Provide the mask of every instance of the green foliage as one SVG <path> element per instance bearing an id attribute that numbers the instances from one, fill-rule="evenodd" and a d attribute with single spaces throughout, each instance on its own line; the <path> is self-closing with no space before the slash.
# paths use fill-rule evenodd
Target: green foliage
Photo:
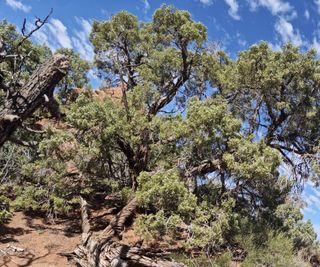
<path id="1" fill-rule="evenodd" d="M 11 217 L 13 210 L 13 201 L 14 197 L 17 193 L 15 191 L 16 185 L 20 184 L 23 180 L 22 167 L 29 162 L 32 155 L 28 148 L 22 147 L 14 144 L 6 143 L 0 149 L 0 177 L 1 181 L 0 190 L 0 223 L 4 222 Z"/>
<path id="2" fill-rule="evenodd" d="M 267 146 L 262 142 L 257 142 L 253 143 L 249 140 L 242 138 L 234 138 L 229 140 L 228 145 L 230 149 L 229 152 L 224 154 L 223 157 L 228 167 L 231 171 L 247 180 L 260 179 L 271 179 L 275 173 L 281 161 L 281 158 L 278 152 Z"/>
<path id="3" fill-rule="evenodd" d="M 6 222 L 7 219 L 11 218 L 12 214 L 12 211 L 10 203 L 11 203 L 11 199 L 5 196 L 8 193 L 9 189 L 7 186 L 0 186 L 0 225 L 5 222 Z"/>
<path id="4" fill-rule="evenodd" d="M 279 267 L 296 266 L 296 267 L 300 266 L 294 254 L 292 241 L 280 234 L 275 235 L 270 233 L 266 242 L 262 243 L 257 246 L 250 237 L 245 240 L 243 240 L 244 246 L 248 254 L 242 264 L 244 267 L 259 266 L 270 266 Z"/>
<path id="5" fill-rule="evenodd" d="M 2 41 L 5 45 L 5 55 L 13 55 L 8 57 L 1 57 L 0 66 L 0 73 L 1 75 L 0 84 L 10 84 L 17 89 L 21 87 L 33 71 L 47 58 L 51 55 L 50 49 L 44 46 L 33 44 L 30 40 L 26 40 L 20 45 L 18 45 L 24 37 L 16 31 L 16 27 L 10 23 L 5 20 L 0 20 L 0 34 Z M 22 56 L 12 56 L 18 54 Z M 3 89 L 0 85 L 0 91 Z"/>
<path id="6" fill-rule="evenodd" d="M 153 238 L 160 238 L 166 234 L 166 219 L 164 215 L 164 211 L 160 209 L 156 214 L 144 215 L 139 216 L 136 222 L 136 226 L 135 231 L 138 236 L 143 239 L 147 240 Z"/>
<path id="7" fill-rule="evenodd" d="M 243 266 L 294 266 L 298 263 L 295 253 L 317 249 L 316 236 L 310 222 L 303 222 L 301 213 L 291 198 L 292 189 L 297 181 L 309 178 L 317 182 L 319 171 L 319 78 L 319 61 L 312 50 L 303 53 L 288 43 L 279 51 L 274 51 L 265 43 L 255 44 L 232 61 L 223 51 L 217 51 L 208 45 L 205 26 L 193 20 L 189 12 L 164 5 L 154 13 L 151 22 L 141 22 L 133 15 L 125 11 L 117 13 L 108 20 L 94 22 L 90 38 L 95 50 L 95 66 L 108 86 L 118 86 L 118 98 L 112 97 L 112 88 L 107 96 L 98 98 L 92 90 L 86 90 L 75 99 L 67 98 L 72 88 L 88 85 L 86 73 L 91 66 L 72 50 L 62 49 L 56 51 L 67 55 L 71 63 L 69 75 L 57 86 L 64 113 L 62 128 L 49 127 L 41 134 L 16 133 L 18 137 L 39 141 L 35 148 L 23 149 L 8 145 L 1 148 L 0 167 L 1 180 L 12 187 L 15 195 L 12 206 L 20 209 L 42 210 L 51 215 L 67 213 L 76 208 L 80 195 L 92 199 L 99 194 L 117 193 L 123 205 L 136 196 L 140 210 L 134 225 L 136 233 L 143 239 L 160 238 L 168 234 L 173 239 L 183 238 L 185 248 L 203 251 L 207 256 L 230 247 L 242 247 L 248 253 Z M 27 40 L 20 49 L 35 55 L 27 59 L 21 82 L 51 53 Z M 215 258 L 186 259 L 187 264 L 194 266 L 228 266 L 233 255 L 227 253 Z M 0 32 L 12 53 L 21 37 L 10 23 L 2 22 Z M 0 198 L 0 221 L 10 214 L 9 198 L 3 191 Z M 12 70 L 14 61 L 7 59 L 0 62 L 0 70 Z M 285 165 L 290 167 L 295 177 L 283 175 L 279 168 Z M 75 173 L 68 173 L 69 163 L 77 169 Z M 0 90 L 0 103 L 3 103 L 4 91 Z M 5 76 L 5 83 L 11 77 Z"/>
<path id="8" fill-rule="evenodd" d="M 225 238 L 229 231 L 231 226 L 236 226 L 237 214 L 233 213 L 232 209 L 234 206 L 234 201 L 230 199 L 222 203 L 220 207 L 211 205 L 207 203 L 203 202 L 198 206 L 196 211 L 195 216 L 191 224 L 191 228 L 189 232 L 190 236 L 186 241 L 186 247 L 192 248 L 193 247 L 203 248 L 205 251 L 209 251 L 214 248 L 220 247 L 225 242 Z"/>
<path id="9" fill-rule="evenodd" d="M 214 258 L 210 258 L 203 254 L 202 254 L 198 257 L 193 257 L 188 254 L 178 253 L 176 253 L 171 256 L 175 261 L 183 263 L 187 266 L 194 267 L 200 267 L 204 266 L 209 267 L 227 267 L 231 265 L 232 256 L 230 252 L 226 252 L 222 254 L 221 254 Z"/>
<path id="10" fill-rule="evenodd" d="M 142 86 L 147 89 L 140 99 L 141 104 L 148 106 L 152 105 L 155 100 L 159 100 L 164 96 L 168 95 L 171 90 L 175 90 L 176 84 L 168 82 L 177 78 L 181 85 L 188 83 L 188 91 L 193 94 L 199 90 L 195 83 L 203 76 L 199 73 L 201 66 L 201 54 L 206 37 L 206 28 L 200 23 L 194 21 L 189 13 L 185 11 L 175 9 L 174 7 L 164 5 L 156 11 L 150 23 L 140 23 L 136 17 L 126 11 L 120 12 L 107 21 L 94 21 L 91 36 L 91 41 L 95 49 L 97 66 L 103 76 L 113 84 L 120 82 L 124 82 L 129 89 L 136 87 Z M 154 105 L 154 112 L 159 108 Z M 184 103 L 186 98 L 181 98 Z M 128 65 L 126 62 L 133 63 Z M 189 79 L 192 75 L 193 80 Z"/>
<path id="11" fill-rule="evenodd" d="M 196 209 L 196 196 L 190 193 L 183 182 L 180 181 L 180 177 L 176 169 L 162 172 L 160 171 L 156 173 L 152 174 L 145 172 L 141 173 L 138 179 L 139 186 L 136 195 L 140 206 L 151 211 L 158 211 L 154 214 L 142 215 L 137 219 L 137 234 L 143 238 L 160 237 L 165 234 L 176 235 L 178 228 L 182 226 L 183 222 L 189 222 Z"/>
<path id="12" fill-rule="evenodd" d="M 80 55 L 72 50 L 70 49 L 63 48 L 55 50 L 57 51 L 55 52 L 67 56 L 68 60 L 69 60 L 70 68 L 68 73 L 57 86 L 58 91 L 58 95 L 64 104 L 68 100 L 70 92 L 75 88 L 83 88 L 88 86 L 89 80 L 87 74 L 90 68 L 90 64 L 86 61 L 80 58 Z"/>
<path id="13" fill-rule="evenodd" d="M 223 66 L 223 71 L 219 71 L 218 81 L 223 95 L 231 97 L 230 107 L 235 115 L 243 120 L 248 125 L 247 130 L 250 134 L 258 131 L 268 145 L 287 155 L 289 159 L 295 155 L 316 154 L 319 143 L 319 89 L 316 85 L 319 81 L 319 62 L 314 49 L 300 54 L 299 49 L 290 44 L 284 45 L 280 51 L 273 51 L 265 42 L 252 46 L 246 51 L 241 52 L 235 62 Z M 299 172 L 295 175 L 316 179 L 320 176 L 315 173 L 304 167 L 314 163 L 314 156 L 306 156 L 305 160 L 300 162 Z M 293 169 L 295 164 L 289 161 Z"/>
<path id="14" fill-rule="evenodd" d="M 314 244 L 317 236 L 313 228 L 311 221 L 309 220 L 305 222 L 303 220 L 303 216 L 299 208 L 292 203 L 286 203 L 278 206 L 275 212 L 275 216 L 281 221 L 281 229 L 287 237 L 294 241 L 293 242 L 295 248 L 298 249 L 310 247 Z"/>
<path id="15" fill-rule="evenodd" d="M 120 194 L 121 199 L 124 204 L 129 202 L 134 196 L 134 192 L 133 192 L 132 188 L 128 187 L 125 187 L 121 189 Z"/>
<path id="16" fill-rule="evenodd" d="M 162 210 L 167 213 L 175 213 L 187 219 L 191 213 L 195 210 L 196 206 L 196 197 L 190 193 L 184 184 L 180 180 L 179 175 L 176 170 L 167 170 L 169 171 L 162 172 L 160 171 L 154 174 L 144 172 L 140 174 L 138 181 L 139 185 L 136 195 L 139 202 L 142 207 L 159 210 Z"/>
<path id="17" fill-rule="evenodd" d="M 40 142 L 38 148 L 38 155 L 31 163 L 27 164 L 23 167 L 23 174 L 27 177 L 29 177 L 29 185 L 25 184 L 18 189 L 18 196 L 15 202 L 15 207 L 22 209 L 26 209 L 47 211 L 51 214 L 57 214 L 58 212 L 65 213 L 71 210 L 76 201 L 75 196 L 73 192 L 81 190 L 81 185 L 76 183 L 76 181 L 68 181 L 66 173 L 67 162 L 73 158 L 72 156 L 77 152 L 74 138 L 72 134 L 64 131 L 48 128 L 46 133 L 47 137 Z"/>

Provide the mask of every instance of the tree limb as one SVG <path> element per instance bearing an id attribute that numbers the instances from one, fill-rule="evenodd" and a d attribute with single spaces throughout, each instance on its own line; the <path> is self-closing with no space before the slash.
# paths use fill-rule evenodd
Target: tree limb
<path id="1" fill-rule="evenodd" d="M 26 83 L 21 89 L 20 92 L 16 93 L 6 100 L 3 110 L 0 111 L 0 148 L 4 143 L 22 123 L 25 120 L 32 115 L 34 111 L 38 109 L 45 101 L 44 96 L 45 94 L 49 95 L 54 89 L 54 88 L 66 74 L 69 67 L 69 62 L 65 56 L 58 54 L 48 60 L 43 64 L 34 72 Z M 15 119 L 12 120 L 7 120 L 8 116 Z"/>

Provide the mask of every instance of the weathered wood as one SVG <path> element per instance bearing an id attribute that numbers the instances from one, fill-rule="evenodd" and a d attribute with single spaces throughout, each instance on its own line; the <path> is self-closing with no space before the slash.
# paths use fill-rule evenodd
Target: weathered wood
<path id="1" fill-rule="evenodd" d="M 46 95 L 51 95 L 55 87 L 66 74 L 69 67 L 69 63 L 66 57 L 60 54 L 56 54 L 39 67 L 31 76 L 24 86 L 17 92 L 16 92 L 6 100 L 3 110 L 0 111 L 0 147 L 5 143 L 14 132 L 21 124 L 25 120 L 32 115 L 34 111 L 38 109 L 46 100 Z"/>
<path id="2" fill-rule="evenodd" d="M 87 205 L 85 201 L 81 198 L 82 227 L 83 231 L 82 238 L 82 243 L 71 253 L 63 254 L 76 262 L 78 266 L 85 267 L 128 267 L 132 266 L 139 267 L 184 267 L 185 265 L 168 260 L 158 255 L 154 257 L 145 256 L 147 252 L 137 247 L 132 247 L 121 243 L 122 235 L 127 219 L 133 215 L 137 207 L 137 200 L 134 198 L 118 213 L 102 233 L 97 237 L 95 237 L 91 234 L 88 216 Z"/>

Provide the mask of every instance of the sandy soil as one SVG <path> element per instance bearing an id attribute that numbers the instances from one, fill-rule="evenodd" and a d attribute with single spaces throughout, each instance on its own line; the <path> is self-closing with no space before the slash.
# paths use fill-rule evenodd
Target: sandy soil
<path id="1" fill-rule="evenodd" d="M 71 252 L 80 241 L 80 234 L 79 219 L 65 221 L 61 220 L 53 224 L 45 223 L 43 219 L 38 217 L 24 215 L 22 212 L 17 212 L 9 223 L 4 226 L 0 226 L 0 267 L 34 266 L 37 267 L 54 267 L 75 266 L 68 262 L 66 257 L 60 256 L 59 253 L 64 252 Z"/>
<path id="2" fill-rule="evenodd" d="M 65 256 L 58 255 L 62 253 L 72 252 L 76 246 L 80 243 L 81 235 L 81 225 L 80 215 L 76 215 L 72 218 L 55 220 L 55 223 L 49 223 L 44 220 L 44 217 L 40 217 L 34 214 L 27 215 L 21 212 L 16 212 L 8 224 L 0 227 L 0 267 L 25 267 L 29 266 L 40 267 L 75 267 L 75 264 L 70 263 Z M 133 230 L 134 225 L 125 229 L 123 236 L 122 243 L 129 245 L 135 245 L 139 242 L 142 247 L 154 248 L 168 250 L 173 250 L 181 248 L 181 244 L 172 241 L 169 237 L 163 236 L 162 241 L 149 240 L 142 243 Z M 90 223 L 93 236 L 100 234 L 102 230 L 106 227 L 117 211 L 112 208 L 102 207 L 98 207 L 90 211 Z"/>

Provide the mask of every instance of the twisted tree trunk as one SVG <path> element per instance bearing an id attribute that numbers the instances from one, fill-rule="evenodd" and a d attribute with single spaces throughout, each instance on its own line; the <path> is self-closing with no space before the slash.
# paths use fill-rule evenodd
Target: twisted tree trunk
<path id="1" fill-rule="evenodd" d="M 137 207 L 137 200 L 134 198 L 119 212 L 101 234 L 97 237 L 93 237 L 90 227 L 88 217 L 87 204 L 85 200 L 81 199 L 82 229 L 82 243 L 71 253 L 63 254 L 77 263 L 78 266 L 85 267 L 128 267 L 132 266 L 137 267 L 184 267 L 185 265 L 165 259 L 160 255 L 146 256 L 147 252 L 138 247 L 131 247 L 121 243 L 122 235 L 127 219 L 133 215 Z"/>
<path id="2" fill-rule="evenodd" d="M 4 109 L 0 111 L 0 147 L 4 144 L 21 124 L 25 120 L 32 115 L 34 111 L 38 109 L 43 104 L 51 100 L 47 97 L 53 94 L 52 93 L 55 87 L 66 74 L 69 67 L 69 62 L 65 56 L 58 54 L 48 60 L 37 69 L 31 76 L 25 85 L 17 92 L 16 92 L 7 99 L 4 105 Z"/>

